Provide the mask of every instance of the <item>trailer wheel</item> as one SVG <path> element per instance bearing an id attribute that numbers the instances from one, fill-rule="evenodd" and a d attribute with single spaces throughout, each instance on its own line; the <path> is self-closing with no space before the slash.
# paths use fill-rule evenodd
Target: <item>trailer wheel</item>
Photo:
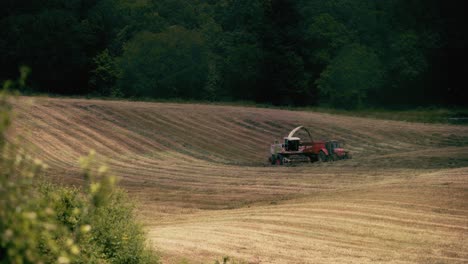
<path id="1" fill-rule="evenodd" d="M 322 162 L 326 162 L 327 161 L 327 157 L 323 151 L 320 151 L 318 155 L 318 161 Z"/>
<path id="2" fill-rule="evenodd" d="M 341 159 L 341 157 L 340 157 L 335 153 L 330 157 L 332 161 L 337 161 Z"/>

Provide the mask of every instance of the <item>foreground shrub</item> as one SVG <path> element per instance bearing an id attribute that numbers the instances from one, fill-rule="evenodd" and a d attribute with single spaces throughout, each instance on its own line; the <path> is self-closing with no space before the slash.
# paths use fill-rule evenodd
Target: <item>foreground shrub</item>
<path id="1" fill-rule="evenodd" d="M 8 126 L 11 107 L 8 104 L 8 99 L 4 92 L 0 92 L 0 147 L 1 151 L 0 160 L 0 263 L 156 263 L 157 259 L 146 246 L 144 234 L 140 225 L 136 223 L 133 213 L 133 207 L 124 191 L 116 187 L 116 179 L 108 173 L 107 168 L 96 163 L 93 153 L 81 160 L 82 173 L 86 183 L 83 188 L 59 186 L 40 179 L 47 168 L 45 164 L 29 155 L 20 148 L 5 141 L 5 131 Z"/>

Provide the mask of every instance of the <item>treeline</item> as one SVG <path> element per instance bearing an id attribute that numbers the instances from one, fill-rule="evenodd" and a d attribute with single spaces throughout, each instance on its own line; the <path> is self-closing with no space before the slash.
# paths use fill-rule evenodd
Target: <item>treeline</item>
<path id="1" fill-rule="evenodd" d="M 1 63 L 0 80 L 16 77 L 19 65 L 27 65 L 33 69 L 27 91 L 32 92 L 62 94 L 89 94 L 103 96 L 130 97 L 175 98 L 213 100 L 247 100 L 277 104 L 302 105 L 328 105 L 347 108 L 365 106 L 399 106 L 464 104 L 468 98 L 468 89 L 458 83 L 468 74 L 467 62 L 465 18 L 461 2 L 434 0 L 350 0 L 332 1 L 310 0 L 41 0 L 0 1 L 0 43 Z"/>

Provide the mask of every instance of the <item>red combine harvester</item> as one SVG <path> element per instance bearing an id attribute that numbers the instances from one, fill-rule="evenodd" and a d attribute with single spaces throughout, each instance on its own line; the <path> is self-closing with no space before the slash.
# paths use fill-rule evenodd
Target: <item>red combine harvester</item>
<path id="1" fill-rule="evenodd" d="M 271 155 L 269 159 L 269 162 L 274 165 L 280 165 L 298 160 L 311 162 L 318 161 L 325 162 L 352 158 L 349 152 L 344 150 L 339 142 L 335 140 L 326 141 L 313 141 L 310 133 L 307 128 L 300 126 L 291 131 L 288 136 L 284 138 L 284 143 L 279 143 L 276 140 L 270 149 Z M 304 130 L 308 134 L 310 141 L 303 141 L 298 137 L 294 137 L 294 134 L 300 130 Z"/>

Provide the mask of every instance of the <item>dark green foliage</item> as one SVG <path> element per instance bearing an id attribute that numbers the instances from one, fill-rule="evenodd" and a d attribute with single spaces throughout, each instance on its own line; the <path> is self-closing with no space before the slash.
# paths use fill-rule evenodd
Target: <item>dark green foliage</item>
<path id="1" fill-rule="evenodd" d="M 264 7 L 265 19 L 265 29 L 260 33 L 260 37 L 264 53 L 262 60 L 262 70 L 261 83 L 257 97 L 257 101 L 269 101 L 275 104 L 289 104 L 289 105 L 310 103 L 310 91 L 308 74 L 305 73 L 303 58 L 301 55 L 303 34 L 300 29 L 301 17 L 298 11 L 297 1 L 287 0 L 279 0 L 277 1 L 265 1 Z"/>
<path id="2" fill-rule="evenodd" d="M 0 42 L 0 80 L 14 76 L 19 65 L 29 65 L 34 71 L 29 84 L 23 91 L 68 94 L 88 94 L 117 97 L 139 97 L 223 100 L 248 100 L 285 105 L 311 105 L 321 103 L 336 105 L 336 102 L 344 102 L 343 83 L 374 74 L 374 68 L 362 66 L 363 61 L 379 61 L 378 81 L 370 80 L 372 90 L 368 86 L 357 88 L 366 92 L 347 98 L 345 107 L 366 106 L 387 106 L 437 104 L 441 105 L 462 104 L 468 100 L 467 90 L 458 84 L 468 72 L 464 64 L 468 58 L 466 20 L 462 3 L 437 0 L 343 0 L 333 1 L 311 0 L 221 0 L 217 1 L 189 0 L 145 0 L 139 1 L 117 0 L 27 0 L 15 1 L 8 0 L 0 2 L 0 28 L 2 35 Z M 344 64 L 343 57 L 347 65 L 362 65 L 348 72 L 360 76 L 332 80 L 339 75 L 335 72 Z M 342 55 L 353 45 L 357 45 L 367 52 L 356 52 L 348 56 Z M 371 53 L 371 59 L 359 57 Z"/>
<path id="3" fill-rule="evenodd" d="M 39 90 L 46 92 L 58 92 L 69 93 L 86 92 L 87 65 L 88 61 L 85 50 L 85 40 L 82 35 L 85 25 L 79 22 L 74 14 L 66 10 L 44 8 L 36 12 L 7 17 L 0 20 L 0 30 L 5 33 L 1 35 L 3 40 L 0 45 L 1 63 L 5 70 L 2 77 L 6 79 L 14 76 L 19 65 L 24 64 L 36 70 L 31 77 L 35 85 L 40 84 Z"/>
<path id="4" fill-rule="evenodd" d="M 94 87 L 98 87 L 95 92 L 99 94 L 114 97 L 119 97 L 124 94 L 116 87 L 116 83 L 120 76 L 120 68 L 115 57 L 111 56 L 109 50 L 105 49 L 104 51 L 98 54 L 94 57 L 93 61 L 95 65 L 95 69 L 92 71 L 93 75 L 90 82 Z"/>
<path id="5" fill-rule="evenodd" d="M 186 29 L 178 26 L 174 26 L 161 33 L 142 32 L 136 35 L 132 40 L 125 44 L 122 57 L 118 59 L 118 65 L 121 71 L 121 77 L 118 81 L 118 87 L 128 96 L 132 96 L 164 98 L 172 97 L 191 98 L 202 98 L 201 92 L 201 88 L 205 85 L 208 73 L 207 60 L 207 53 L 201 34 Z"/>
<path id="6" fill-rule="evenodd" d="M 342 49 L 322 73 L 320 77 L 317 81 L 318 87 L 321 93 L 321 99 L 333 106 L 339 108 L 358 108 L 369 104 L 367 101 L 369 96 L 377 93 L 382 84 L 383 78 L 383 68 L 377 55 L 371 50 L 362 45 L 354 44 L 342 48 Z"/>
<path id="7" fill-rule="evenodd" d="M 316 45 L 320 46 L 320 49 L 314 50 L 312 59 L 318 63 L 326 64 L 330 62 L 340 48 L 351 42 L 352 38 L 351 34 L 345 26 L 328 13 L 320 14 L 313 18 L 312 23 L 306 29 L 305 33 L 308 40 L 315 41 Z"/>

